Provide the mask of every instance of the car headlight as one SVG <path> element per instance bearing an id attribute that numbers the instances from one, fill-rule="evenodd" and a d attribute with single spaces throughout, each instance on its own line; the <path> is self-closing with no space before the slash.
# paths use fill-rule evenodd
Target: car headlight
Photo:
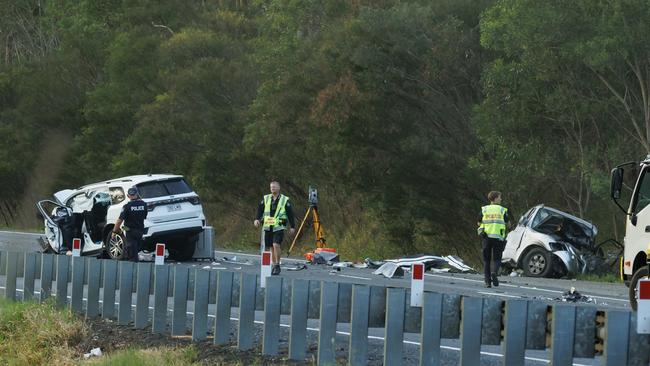
<path id="1" fill-rule="evenodd" d="M 190 197 L 189 202 L 194 205 L 199 205 L 201 202 L 198 196 L 192 196 L 194 197 Z"/>
<path id="2" fill-rule="evenodd" d="M 566 246 L 562 243 L 558 242 L 550 242 L 549 245 L 552 251 L 562 251 L 566 250 Z"/>

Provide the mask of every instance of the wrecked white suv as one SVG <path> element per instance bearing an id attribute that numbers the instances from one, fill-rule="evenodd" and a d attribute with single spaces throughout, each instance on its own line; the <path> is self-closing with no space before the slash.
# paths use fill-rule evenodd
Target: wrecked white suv
<path id="1" fill-rule="evenodd" d="M 587 253 L 602 253 L 595 244 L 597 229 L 594 225 L 582 219 L 558 210 L 542 205 L 537 205 L 524 214 L 520 219 L 515 229 L 508 234 L 506 245 L 501 262 L 512 267 L 522 269 L 526 276 L 537 277 L 556 277 L 567 276 L 571 277 L 587 271 L 590 260 L 586 258 Z"/>
<path id="2" fill-rule="evenodd" d="M 118 259 L 122 257 L 124 250 L 124 236 L 121 234 L 111 238 L 111 232 L 123 206 L 129 201 L 125 194 L 130 187 L 136 186 L 141 197 L 147 204 L 149 212 L 145 221 L 144 250 L 153 251 L 155 243 L 166 243 L 170 258 L 181 261 L 192 258 L 200 234 L 204 231 L 206 223 L 200 199 L 181 175 L 152 174 L 125 177 L 87 185 L 76 189 L 65 189 L 54 194 L 54 200 L 43 200 L 35 204 L 44 220 L 45 232 L 44 249 L 58 253 L 64 253 L 72 248 L 72 238 L 82 238 L 82 255 L 106 255 L 111 258 Z"/>

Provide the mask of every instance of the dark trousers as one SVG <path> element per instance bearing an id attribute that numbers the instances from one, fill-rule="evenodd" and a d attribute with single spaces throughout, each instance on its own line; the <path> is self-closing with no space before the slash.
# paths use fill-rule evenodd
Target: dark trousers
<path id="1" fill-rule="evenodd" d="M 497 239 L 489 238 L 482 238 L 482 253 L 484 265 L 484 274 L 486 282 L 491 280 L 491 273 L 499 274 L 498 273 L 501 264 L 502 254 L 505 247 L 506 242 Z M 494 259 L 494 265 L 491 272 L 491 263 Z"/>
<path id="2" fill-rule="evenodd" d="M 130 230 L 126 232 L 124 254 L 124 258 L 129 261 L 138 262 L 138 253 L 142 245 L 143 232 L 134 230 Z"/>

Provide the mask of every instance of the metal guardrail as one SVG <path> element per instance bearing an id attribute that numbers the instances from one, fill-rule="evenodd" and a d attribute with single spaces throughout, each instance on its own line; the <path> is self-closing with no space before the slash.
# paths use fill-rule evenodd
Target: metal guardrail
<path id="1" fill-rule="evenodd" d="M 352 365 L 366 365 L 368 358 L 368 334 L 371 327 L 384 329 L 384 365 L 398 365 L 403 362 L 404 333 L 420 333 L 420 365 L 439 365 L 441 351 L 441 340 L 445 338 L 460 339 L 460 365 L 479 365 L 481 345 L 502 345 L 504 365 L 524 365 L 525 351 L 550 349 L 551 364 L 570 365 L 574 357 L 589 358 L 602 355 L 602 365 L 647 365 L 650 358 L 650 336 L 636 334 L 636 317 L 629 311 L 598 311 L 595 307 L 564 304 L 548 305 L 544 303 L 517 299 L 505 300 L 425 292 L 423 308 L 411 307 L 407 289 L 274 277 L 268 278 L 266 290 L 259 287 L 259 275 L 201 269 L 182 264 L 155 266 L 151 263 L 118 262 L 113 260 L 34 253 L 0 252 L 0 275 L 5 275 L 5 298 L 43 301 L 54 296 L 57 303 L 89 318 L 100 316 L 117 320 L 118 324 L 144 328 L 150 325 L 153 332 L 186 335 L 189 330 L 194 341 L 205 340 L 211 332 L 214 344 L 226 344 L 234 341 L 241 350 L 255 347 L 255 311 L 263 311 L 262 354 L 277 355 L 279 351 L 281 315 L 288 315 L 290 320 L 288 358 L 302 361 L 306 357 L 308 319 L 319 319 L 317 362 L 322 365 L 335 364 L 337 355 L 336 335 L 337 323 L 350 323 L 347 361 Z M 232 307 L 238 308 L 239 316 L 236 341 L 230 337 Z M 209 304 L 214 305 L 211 317 L 215 317 L 214 328 L 208 329 Z M 169 296 L 173 309 L 171 319 L 167 318 Z M 18 296 L 17 284 L 23 279 L 22 297 Z M 192 322 L 188 325 L 188 303 L 192 308 Z M 56 280 L 56 296 L 51 290 Z M 135 313 L 131 308 L 135 293 Z M 104 295 L 100 303 L 100 287 Z"/>

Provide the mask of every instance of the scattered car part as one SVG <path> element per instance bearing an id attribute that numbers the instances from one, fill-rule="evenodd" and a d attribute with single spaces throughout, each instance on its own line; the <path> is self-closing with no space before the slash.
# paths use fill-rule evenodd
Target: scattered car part
<path id="1" fill-rule="evenodd" d="M 288 271 L 298 271 L 307 269 L 307 266 L 304 264 L 299 264 L 295 266 L 284 266 L 283 264 L 283 268 Z"/>
<path id="2" fill-rule="evenodd" d="M 564 302 L 568 302 L 577 303 L 579 302 L 584 303 L 595 303 L 595 300 L 576 291 L 575 287 L 571 287 L 571 289 L 570 290 L 563 293 L 562 297 L 557 299 L 557 300 L 561 300 L 560 299 Z"/>
<path id="3" fill-rule="evenodd" d="M 338 253 L 335 253 L 327 251 L 320 251 L 322 252 L 314 253 L 313 258 L 311 262 L 315 264 L 331 264 L 337 262 L 339 262 L 339 257 Z"/>
<path id="4" fill-rule="evenodd" d="M 372 273 L 378 275 L 382 275 L 387 278 L 400 277 L 404 276 L 404 271 L 400 265 L 394 262 L 386 262 L 376 270 Z"/>

